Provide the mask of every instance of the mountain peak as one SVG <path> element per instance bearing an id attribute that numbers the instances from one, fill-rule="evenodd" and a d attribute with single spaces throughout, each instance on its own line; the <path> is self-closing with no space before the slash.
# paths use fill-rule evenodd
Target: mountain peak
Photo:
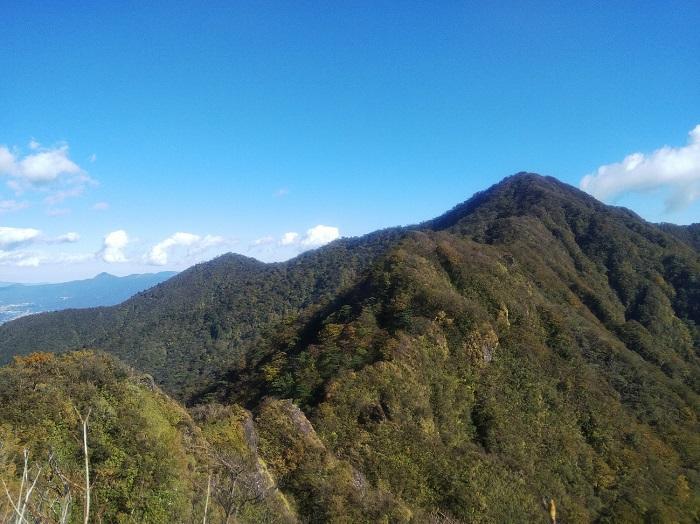
<path id="1" fill-rule="evenodd" d="M 514 188 L 520 190 L 545 189 L 558 192 L 566 192 L 570 197 L 587 198 L 593 198 L 586 193 L 576 187 L 566 183 L 554 177 L 531 172 L 525 172 L 523 171 L 507 177 L 492 186 L 485 192 L 502 190 Z"/>
<path id="2" fill-rule="evenodd" d="M 525 213 L 536 206 L 559 206 L 565 203 L 577 202 L 587 207 L 604 205 L 593 197 L 575 187 L 560 181 L 553 177 L 523 171 L 507 177 L 483 191 L 477 192 L 473 196 L 442 215 L 420 225 L 435 230 L 439 230 L 449 228 L 477 211 L 489 211 L 496 216 L 517 215 Z"/>
<path id="3" fill-rule="evenodd" d="M 549 181 L 558 181 L 555 178 L 539 174 L 539 173 L 525 171 L 521 171 L 511 175 L 507 176 L 497 183 L 496 186 L 517 181 L 526 181 L 539 182 L 548 180 Z"/>

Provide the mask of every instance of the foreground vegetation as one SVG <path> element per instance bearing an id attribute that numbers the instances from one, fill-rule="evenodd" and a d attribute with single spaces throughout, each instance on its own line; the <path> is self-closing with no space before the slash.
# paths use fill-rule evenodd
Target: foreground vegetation
<path id="1" fill-rule="evenodd" d="M 514 176 L 429 223 L 337 243 L 284 264 L 267 265 L 232 255 L 196 267 L 118 307 L 29 317 L 0 328 L 0 351 L 6 358 L 39 349 L 56 351 L 91 346 L 121 357 L 189 406 L 187 410 L 161 392 L 147 376 L 132 372 L 108 355 L 80 352 L 58 357 L 42 354 L 19 358 L 0 375 L 0 467 L 12 494 L 22 482 L 23 450 L 29 450 L 31 480 L 43 465 L 35 493 L 60 492 L 62 475 L 45 476 L 53 461 L 70 483 L 71 521 L 80 521 L 85 507 L 84 451 L 80 441 L 81 419 L 89 411 L 90 463 L 94 473 L 93 518 L 108 522 L 195 522 L 208 514 L 211 522 L 549 522 L 555 501 L 559 522 L 696 522 L 700 517 L 700 359 L 700 261 L 693 231 L 649 224 L 627 210 L 608 207 L 559 182 L 532 175 Z M 35 511 L 54 511 L 45 503 Z"/>
<path id="2" fill-rule="evenodd" d="M 19 359 L 0 371 L 0 478 L 4 492 L 0 502 L 0 522 L 83 522 L 87 516 L 91 522 L 204 522 L 232 522 L 237 518 L 244 521 L 285 522 L 293 520 L 280 493 L 256 454 L 255 436 L 248 413 L 238 408 L 211 405 L 188 412 L 156 388 L 148 375 L 137 374 L 108 355 L 82 351 L 59 356 L 39 352 Z"/>

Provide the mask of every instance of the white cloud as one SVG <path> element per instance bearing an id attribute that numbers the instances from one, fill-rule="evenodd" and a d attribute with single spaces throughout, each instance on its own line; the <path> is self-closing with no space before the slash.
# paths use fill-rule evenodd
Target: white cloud
<path id="1" fill-rule="evenodd" d="M 266 251 L 272 252 L 278 256 L 284 253 L 289 254 L 290 247 L 295 252 L 300 252 L 308 249 L 312 249 L 326 244 L 340 237 L 340 232 L 337 227 L 321 225 L 321 224 L 307 230 L 303 236 L 296 232 L 292 231 L 284 233 L 278 240 L 274 249 L 270 247 L 274 242 L 274 238 L 269 236 L 257 240 L 252 243 L 252 247 L 268 246 Z"/>
<path id="2" fill-rule="evenodd" d="M 81 172 L 80 167 L 68 158 L 68 146 L 60 146 L 60 147 L 25 156 L 24 158 L 15 162 L 14 170 L 9 174 L 24 179 L 31 184 L 44 184 L 56 180 L 61 174 L 77 174 Z"/>
<path id="3" fill-rule="evenodd" d="M 648 154 L 638 152 L 629 155 L 620 162 L 601 166 L 593 173 L 587 175 L 581 180 L 580 187 L 597 198 L 603 200 L 610 200 L 627 193 L 648 191 L 658 189 L 669 189 L 671 194 L 666 201 L 667 212 L 685 207 L 700 198 L 700 124 L 689 133 L 689 140 L 687 146 L 677 147 L 664 146 Z"/>
<path id="4" fill-rule="evenodd" d="M 61 253 L 51 259 L 51 262 L 56 263 L 66 264 L 75 263 L 79 263 L 95 259 L 95 253 Z"/>
<path id="5" fill-rule="evenodd" d="M 299 234 L 296 232 L 286 232 L 282 237 L 280 241 L 280 245 L 284 246 L 293 245 L 297 243 L 299 238 Z"/>
<path id="6" fill-rule="evenodd" d="M 25 201 L 7 200 L 0 200 L 0 214 L 15 212 L 27 208 L 29 205 L 29 203 Z"/>
<path id="7" fill-rule="evenodd" d="M 340 237 L 340 233 L 337 227 L 321 225 L 318 225 L 310 229 L 309 229 L 301 240 L 301 245 L 308 247 L 316 247 L 324 245 Z"/>
<path id="8" fill-rule="evenodd" d="M 29 244 L 39 239 L 41 234 L 39 230 L 31 228 L 0 227 L 0 249 L 7 250 L 11 250 L 24 245 Z"/>
<path id="9" fill-rule="evenodd" d="M 281 198 L 289 194 L 289 189 L 287 188 L 281 188 L 276 191 L 274 191 L 276 192 L 272 195 L 278 198 Z"/>
<path id="10" fill-rule="evenodd" d="M 99 211 L 103 211 L 108 210 L 110 206 L 107 202 L 96 202 L 92 207 L 93 210 Z"/>
<path id="11" fill-rule="evenodd" d="M 146 254 L 145 259 L 149 264 L 162 266 L 168 263 L 171 252 L 174 248 L 181 247 L 186 248 L 185 259 L 189 260 L 208 249 L 214 246 L 224 243 L 223 237 L 211 235 L 201 236 L 195 234 L 183 232 L 178 232 L 153 246 L 150 251 Z"/>
<path id="12" fill-rule="evenodd" d="M 115 263 L 126 262 L 127 258 L 123 250 L 129 244 L 129 238 L 125 230 L 116 230 L 106 235 L 103 242 L 103 248 L 98 254 L 104 262 Z"/>
<path id="13" fill-rule="evenodd" d="M 44 203 L 48 205 L 54 205 L 58 204 L 62 202 L 68 198 L 76 197 L 82 195 L 84 191 L 84 186 L 80 185 L 68 189 L 60 190 L 56 191 L 44 199 Z"/>
<path id="14" fill-rule="evenodd" d="M 69 156 L 69 148 L 65 144 L 50 148 L 44 148 L 33 138 L 29 145 L 31 152 L 23 156 L 16 148 L 10 149 L 5 146 L 0 146 L 0 177 L 5 177 L 7 186 L 14 190 L 18 194 L 33 190 L 51 193 L 44 199 L 44 203 L 50 206 L 61 202 L 68 198 L 76 197 L 82 195 L 86 186 L 95 183 L 82 168 L 75 163 Z"/>

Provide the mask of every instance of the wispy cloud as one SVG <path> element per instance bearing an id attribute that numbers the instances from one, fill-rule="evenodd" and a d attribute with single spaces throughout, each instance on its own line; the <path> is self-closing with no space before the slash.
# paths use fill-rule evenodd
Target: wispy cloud
<path id="1" fill-rule="evenodd" d="M 275 238 L 272 236 L 266 236 L 254 240 L 251 244 L 251 247 L 254 247 L 267 246 L 275 243 Z"/>
<path id="2" fill-rule="evenodd" d="M 277 198 L 281 198 L 289 194 L 289 189 L 287 188 L 280 188 L 272 195 Z"/>
<path id="3" fill-rule="evenodd" d="M 41 257 L 33 253 L 8 251 L 0 250 L 0 265 L 20 267 L 36 267 L 40 265 L 41 261 Z"/>
<path id="4" fill-rule="evenodd" d="M 80 196 L 84 193 L 84 186 L 80 185 L 66 189 L 56 191 L 44 199 L 44 203 L 48 205 L 55 205 L 61 203 L 67 199 Z"/>
<path id="5" fill-rule="evenodd" d="M 25 201 L 9 200 L 0 200 L 0 214 L 10 213 L 18 211 L 25 209 L 29 207 L 29 203 Z"/>
<path id="6" fill-rule="evenodd" d="M 98 211 L 103 211 L 108 210 L 110 206 L 107 202 L 96 202 L 92 207 L 93 210 Z"/>
<path id="7" fill-rule="evenodd" d="M 29 251 L 4 251 L 0 250 L 0 265 L 20 267 L 37 267 L 48 264 L 70 264 L 79 263 L 91 260 L 95 258 L 95 253 L 61 253 L 53 254 Z"/>
<path id="8" fill-rule="evenodd" d="M 593 173 L 587 175 L 581 180 L 580 187 L 597 198 L 609 201 L 625 194 L 660 189 L 668 189 L 670 194 L 665 203 L 667 211 L 679 210 L 700 199 L 700 124 L 689 133 L 689 140 L 687 145 L 679 147 L 664 146 L 648 154 L 638 152 L 628 155 L 620 162 L 601 166 Z"/>
<path id="9" fill-rule="evenodd" d="M 71 213 L 71 210 L 67 208 L 53 208 L 46 210 L 46 215 L 49 216 L 54 217 L 63 216 L 67 215 Z"/>

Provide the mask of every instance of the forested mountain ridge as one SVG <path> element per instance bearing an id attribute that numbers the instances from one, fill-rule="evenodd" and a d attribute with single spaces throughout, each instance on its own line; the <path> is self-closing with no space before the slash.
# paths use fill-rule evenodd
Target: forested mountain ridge
<path id="1" fill-rule="evenodd" d="M 267 264 L 241 255 L 229 254 L 195 266 L 117 306 L 55 312 L 25 317 L 0 327 L 0 362 L 7 362 L 11 356 L 36 350 L 57 351 L 79 348 L 99 348 L 112 353 L 140 369 L 150 372 L 172 395 L 186 399 L 215 376 L 217 371 L 244 357 L 247 349 L 259 343 L 264 331 L 286 317 L 298 313 L 301 309 L 329 300 L 355 280 L 402 230 L 389 228 L 358 239 L 343 239 L 321 249 L 303 254 L 285 263 Z"/>
<path id="2" fill-rule="evenodd" d="M 508 178 L 433 221 L 334 243 L 285 263 L 268 265 L 232 254 L 195 267 L 117 307 L 23 318 L 0 327 L 0 347 L 4 357 L 36 349 L 61 350 L 91 345 L 110 352 L 151 373 L 171 393 L 196 405 L 243 405 L 251 411 L 261 459 L 300 521 L 470 522 L 547 521 L 546 500 L 555 499 L 561 522 L 695 522 L 700 516 L 700 397 L 700 258 L 691 245 L 625 209 L 610 207 L 552 178 L 523 173 Z"/>

